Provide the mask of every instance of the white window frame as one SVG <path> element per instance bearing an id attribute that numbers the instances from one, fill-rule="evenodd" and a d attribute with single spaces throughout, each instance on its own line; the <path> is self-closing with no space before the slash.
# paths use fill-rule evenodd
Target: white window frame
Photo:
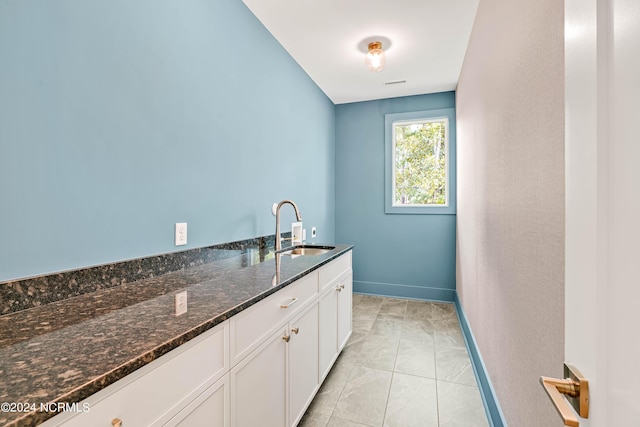
<path id="1" fill-rule="evenodd" d="M 404 113 L 386 114 L 385 119 L 385 213 L 390 214 L 455 214 L 455 108 L 442 109 Z M 444 121 L 446 126 L 445 137 L 445 204 L 395 204 L 395 126 L 403 125 Z"/>

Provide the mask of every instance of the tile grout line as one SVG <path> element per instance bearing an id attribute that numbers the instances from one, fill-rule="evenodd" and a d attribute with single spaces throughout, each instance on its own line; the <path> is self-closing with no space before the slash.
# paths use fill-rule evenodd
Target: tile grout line
<path id="1" fill-rule="evenodd" d="M 391 390 L 393 385 L 393 381 L 396 373 L 395 368 L 396 367 L 399 348 L 399 339 L 396 345 L 396 351 L 394 361 L 394 365 L 392 369 L 392 375 L 390 384 L 387 396 L 385 407 L 385 409 L 382 420 L 382 426 L 384 426 L 385 421 L 391 394 Z"/>
<path id="2" fill-rule="evenodd" d="M 342 386 L 338 399 L 337 399 L 328 421 L 327 424 L 331 421 L 331 418 L 345 420 L 334 415 L 334 414 L 341 399 L 345 389 L 348 381 L 354 368 L 358 366 L 355 362 L 349 369 L 349 373 L 345 382 Z M 377 317 L 381 307 L 378 307 L 375 312 L 375 316 Z M 371 328 L 365 333 L 365 340 L 367 335 L 369 335 Z M 345 421 L 354 422 L 349 420 Z"/>
<path id="3" fill-rule="evenodd" d="M 436 412 L 438 427 L 440 426 L 440 401 L 439 403 L 440 398 L 439 394 L 438 377 L 437 350 L 438 351 L 436 343 L 437 341 L 437 337 L 438 331 L 434 327 L 434 349 L 433 356 L 434 370 L 436 393 Z M 433 325 L 434 320 L 432 315 L 430 321 Z M 433 303 L 432 305 L 432 313 L 433 315 Z"/>
<path id="4" fill-rule="evenodd" d="M 339 402 L 346 387 L 346 385 L 348 381 L 355 366 L 355 365 L 350 368 L 349 369 L 349 373 L 345 382 L 342 386 L 337 400 L 332 411 L 331 412 L 330 418 L 337 418 L 339 417 L 334 417 L 334 414 L 337 408 Z"/>

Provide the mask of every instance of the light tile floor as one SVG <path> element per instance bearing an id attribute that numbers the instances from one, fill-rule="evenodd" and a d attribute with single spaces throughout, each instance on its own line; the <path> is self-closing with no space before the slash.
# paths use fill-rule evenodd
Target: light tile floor
<path id="1" fill-rule="evenodd" d="M 453 303 L 451 304 L 398 299 L 353 294 L 353 334 L 300 423 L 300 427 L 414 427 L 489 427 Z"/>

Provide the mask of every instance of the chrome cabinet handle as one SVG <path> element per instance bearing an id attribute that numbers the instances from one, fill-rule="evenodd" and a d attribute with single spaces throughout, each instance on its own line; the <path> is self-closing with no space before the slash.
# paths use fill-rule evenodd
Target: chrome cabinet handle
<path id="1" fill-rule="evenodd" d="M 300 333 L 299 332 L 299 328 L 297 327 L 293 328 L 292 327 L 291 331 L 296 334 Z"/>
<path id="2" fill-rule="evenodd" d="M 293 297 L 291 301 L 287 304 L 281 305 L 280 308 L 284 308 L 284 309 L 288 308 L 292 305 L 297 302 L 298 299 L 295 297 Z"/>

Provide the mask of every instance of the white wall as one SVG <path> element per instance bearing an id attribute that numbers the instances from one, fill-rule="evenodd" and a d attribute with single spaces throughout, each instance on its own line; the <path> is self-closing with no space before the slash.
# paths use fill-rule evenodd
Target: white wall
<path id="1" fill-rule="evenodd" d="M 560 426 L 561 422 L 538 381 L 539 375 L 562 376 L 564 337 L 564 101 L 563 2 L 548 0 L 481 0 L 457 91 L 458 157 L 457 268 L 457 291 L 508 424 L 519 427 Z"/>

